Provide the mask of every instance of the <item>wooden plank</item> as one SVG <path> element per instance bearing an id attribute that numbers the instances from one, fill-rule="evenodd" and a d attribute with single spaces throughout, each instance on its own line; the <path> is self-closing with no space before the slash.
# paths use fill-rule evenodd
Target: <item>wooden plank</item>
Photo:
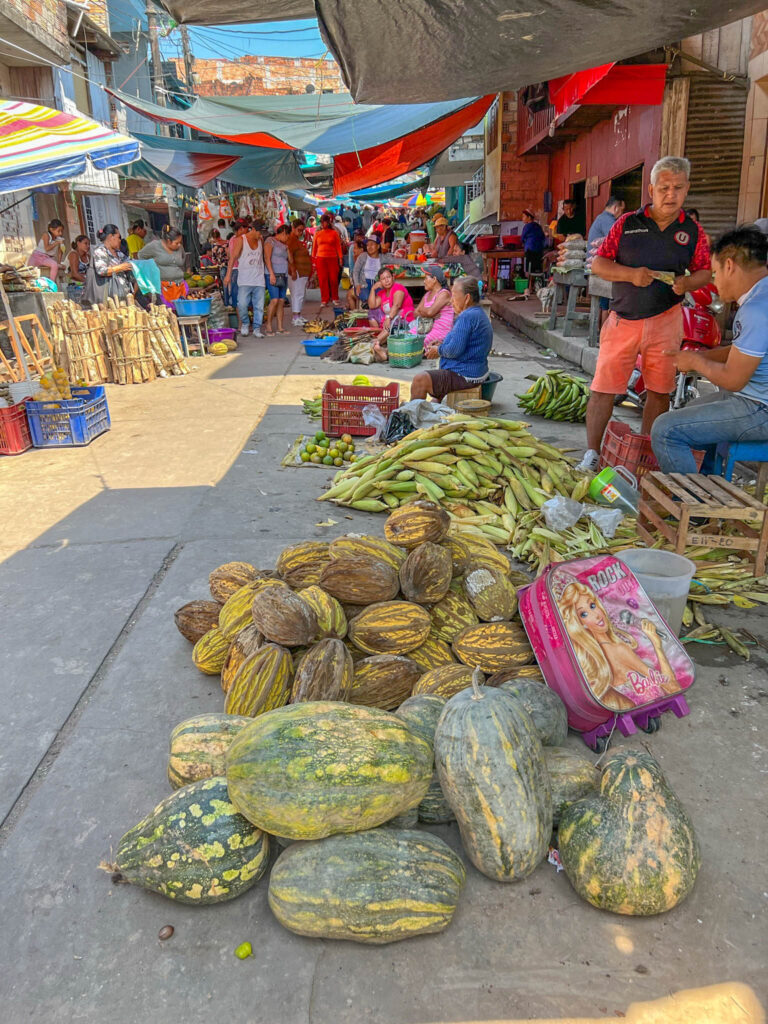
<path id="1" fill-rule="evenodd" d="M 670 479 L 674 479 L 683 488 L 694 495 L 701 503 L 710 504 L 712 496 L 710 492 L 703 488 L 699 481 L 698 477 L 694 478 L 688 475 L 676 473 L 670 475 Z"/>
<path id="2" fill-rule="evenodd" d="M 702 476 L 698 478 L 700 487 L 705 491 L 720 504 L 733 508 L 742 508 L 744 503 L 736 497 L 719 487 L 715 477 Z"/>
<path id="3" fill-rule="evenodd" d="M 731 493 L 742 502 L 747 504 L 754 508 L 761 510 L 768 510 L 768 506 L 758 500 L 741 488 L 722 477 L 718 477 L 718 483 L 719 487 Z"/>
<path id="4" fill-rule="evenodd" d="M 758 540 L 739 536 L 728 536 L 716 534 L 700 533 L 689 533 L 688 537 L 688 541 L 691 546 L 699 546 L 713 548 L 720 548 L 740 550 L 756 550 L 758 546 Z"/>
<path id="5" fill-rule="evenodd" d="M 664 481 L 661 485 L 687 499 L 681 502 L 676 502 L 656 486 L 656 481 L 649 480 L 649 476 L 661 476 L 661 474 L 646 474 L 642 481 L 643 493 L 652 495 L 654 499 L 679 520 L 683 505 L 689 505 L 694 508 L 699 508 L 699 503 L 694 498 L 675 486 Z"/>
<path id="6" fill-rule="evenodd" d="M 640 510 L 640 516 L 648 521 L 672 544 L 675 542 L 676 532 L 672 525 L 665 521 L 650 507 L 646 505 L 641 505 Z"/>
<path id="7" fill-rule="evenodd" d="M 657 485 L 661 488 L 663 488 L 678 496 L 683 504 L 687 504 L 694 508 L 698 508 L 700 504 L 700 498 L 687 487 L 687 478 L 679 474 L 673 475 L 679 479 L 674 479 L 672 475 L 658 473 L 653 475 L 657 478 Z"/>

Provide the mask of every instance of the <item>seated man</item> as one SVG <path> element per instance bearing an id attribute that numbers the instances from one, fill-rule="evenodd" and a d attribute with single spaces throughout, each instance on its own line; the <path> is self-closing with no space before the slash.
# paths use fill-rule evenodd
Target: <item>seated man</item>
<path id="1" fill-rule="evenodd" d="M 426 353 L 428 358 L 440 358 L 440 369 L 418 373 L 411 383 L 411 399 L 425 399 L 429 393 L 440 401 L 451 392 L 469 389 L 477 386 L 487 379 L 489 372 L 487 359 L 493 343 L 493 330 L 490 321 L 480 305 L 480 292 L 478 280 L 470 275 L 456 279 L 452 289 L 452 302 L 456 317 L 452 328 L 443 340 Z"/>
<path id="2" fill-rule="evenodd" d="M 701 473 L 713 473 L 716 445 L 723 442 L 768 442 L 768 268 L 768 238 L 752 225 L 729 231 L 717 241 L 711 251 L 715 285 L 724 302 L 736 301 L 740 306 L 733 325 L 733 345 L 700 352 L 683 351 L 672 353 L 678 370 L 697 373 L 719 387 L 720 393 L 695 401 L 683 409 L 666 413 L 654 422 L 651 434 L 653 450 L 664 473 L 697 473 L 693 450 L 707 450 Z"/>

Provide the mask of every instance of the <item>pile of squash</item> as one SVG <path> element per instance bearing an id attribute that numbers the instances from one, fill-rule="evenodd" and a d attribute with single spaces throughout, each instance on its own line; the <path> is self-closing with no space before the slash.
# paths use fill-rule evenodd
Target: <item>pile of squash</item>
<path id="1" fill-rule="evenodd" d="M 238 561 L 210 573 L 211 601 L 195 601 L 176 612 L 177 628 L 194 644 L 193 661 L 202 672 L 221 675 L 225 710 L 184 721 L 171 732 L 168 776 L 174 792 L 120 840 L 112 876 L 195 906 L 227 901 L 255 885 L 278 854 L 269 878 L 268 904 L 281 924 L 298 934 L 378 944 L 442 930 L 451 922 L 465 879 L 464 861 L 446 842 L 423 827 L 457 821 L 464 852 L 475 867 L 491 879 L 511 883 L 527 877 L 544 858 L 558 823 L 561 860 L 576 891 L 595 906 L 627 914 L 650 914 L 669 909 L 683 899 L 694 883 L 700 857 L 692 825 L 649 754 L 623 753 L 609 758 L 601 775 L 588 759 L 564 747 L 568 716 L 560 698 L 544 684 L 516 615 L 518 578 L 503 555 L 488 541 L 452 537 L 446 513 L 431 502 L 416 502 L 391 513 L 382 538 L 348 535 L 328 543 L 308 542 L 285 549 L 271 572 Z"/>

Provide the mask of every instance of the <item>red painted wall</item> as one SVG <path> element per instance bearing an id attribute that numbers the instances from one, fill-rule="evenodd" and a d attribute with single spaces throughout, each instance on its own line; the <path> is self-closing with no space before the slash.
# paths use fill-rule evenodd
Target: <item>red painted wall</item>
<path id="1" fill-rule="evenodd" d="M 554 152 L 550 158 L 549 184 L 555 205 L 571 192 L 571 184 L 598 175 L 600 183 L 600 195 L 587 201 L 587 225 L 601 211 L 607 198 L 611 179 L 643 164 L 643 193 L 647 194 L 650 170 L 660 153 L 662 106 L 631 106 L 617 110 L 610 118 L 600 122 Z"/>

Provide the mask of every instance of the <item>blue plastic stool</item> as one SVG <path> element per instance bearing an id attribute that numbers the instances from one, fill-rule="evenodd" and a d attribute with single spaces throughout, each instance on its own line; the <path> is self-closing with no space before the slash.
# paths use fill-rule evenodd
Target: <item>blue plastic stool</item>
<path id="1" fill-rule="evenodd" d="M 730 443 L 724 442 L 717 446 L 715 462 L 715 473 L 724 476 L 725 480 L 731 481 L 736 462 L 759 463 L 755 493 L 758 500 L 762 502 L 768 480 L 768 442 L 752 442 Z"/>

